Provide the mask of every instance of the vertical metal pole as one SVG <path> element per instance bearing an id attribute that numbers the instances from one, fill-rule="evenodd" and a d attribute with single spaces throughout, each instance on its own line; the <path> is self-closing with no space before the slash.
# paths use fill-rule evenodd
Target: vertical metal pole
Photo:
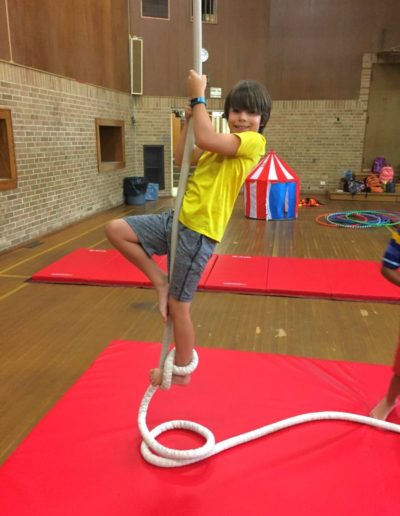
<path id="1" fill-rule="evenodd" d="M 174 263 L 176 247 L 176 241 L 178 222 L 178 218 L 182 203 L 183 197 L 185 192 L 188 174 L 190 169 L 191 154 L 194 146 L 194 137 L 192 125 L 192 121 L 190 120 L 184 149 L 179 180 L 177 197 L 175 203 L 174 218 L 172 232 L 170 272 L 172 272 Z M 194 69 L 200 74 L 202 74 L 202 63 L 201 59 L 202 39 L 202 23 L 201 0 L 193 0 L 193 57 Z"/>
<path id="2" fill-rule="evenodd" d="M 169 271 L 169 277 L 171 277 L 174 265 L 177 241 L 178 223 L 178 219 L 186 187 L 187 180 L 190 168 L 191 156 L 194 145 L 194 137 L 192 124 L 192 120 L 189 120 L 189 125 L 183 155 L 179 181 L 177 197 L 175 203 L 172 227 L 170 256 Z M 202 39 L 202 23 L 201 0 L 193 0 L 193 69 L 200 74 L 202 74 L 202 63 L 201 59 Z M 169 349 L 172 338 L 172 322 L 169 315 L 168 317 L 163 335 L 162 348 L 158 367 L 162 368 Z"/>
<path id="3" fill-rule="evenodd" d="M 193 69 L 197 71 L 200 74 L 202 74 L 202 63 L 201 59 L 202 39 L 202 19 L 201 4 L 201 0 L 193 0 L 193 61 L 194 65 Z"/>

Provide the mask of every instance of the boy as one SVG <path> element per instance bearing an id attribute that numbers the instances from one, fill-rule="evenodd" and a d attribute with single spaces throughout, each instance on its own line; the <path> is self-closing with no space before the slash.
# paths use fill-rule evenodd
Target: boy
<path id="1" fill-rule="evenodd" d="M 265 153 L 266 141 L 262 133 L 269 118 L 271 109 L 271 99 L 264 87 L 256 81 L 240 81 L 226 97 L 224 112 L 231 134 L 219 134 L 214 131 L 207 111 L 205 97 L 206 77 L 190 70 L 187 80 L 187 86 L 191 101 L 175 154 L 176 164 L 181 164 L 189 121 L 192 116 L 195 145 L 191 159 L 191 165 L 198 165 L 193 175 L 188 181 L 180 212 L 176 254 L 173 272 L 170 278 L 151 259 L 152 254 L 169 254 L 171 237 L 172 211 L 160 214 L 127 217 L 112 221 L 106 226 L 106 234 L 110 242 L 128 259 L 147 275 L 157 291 L 159 310 L 164 321 L 170 315 L 175 339 L 175 365 L 184 366 L 191 362 L 195 339 L 194 329 L 190 315 L 191 302 L 203 271 L 217 244 L 222 238 L 241 188 L 247 176 Z M 159 385 L 162 380 L 162 371 L 153 368 L 150 373 L 151 385 Z M 174 376 L 171 382 L 179 384 L 189 384 L 190 376 L 182 377 Z"/>
<path id="2" fill-rule="evenodd" d="M 399 338 L 397 350 L 393 367 L 394 372 L 385 397 L 374 407 L 370 413 L 370 416 L 377 419 L 386 420 L 396 403 L 397 398 L 400 394 L 400 338 Z M 400 227 L 396 233 L 393 232 L 393 236 L 388 245 L 383 258 L 381 272 L 384 277 L 393 284 L 400 286 L 400 274 L 399 270 L 400 264 Z"/>

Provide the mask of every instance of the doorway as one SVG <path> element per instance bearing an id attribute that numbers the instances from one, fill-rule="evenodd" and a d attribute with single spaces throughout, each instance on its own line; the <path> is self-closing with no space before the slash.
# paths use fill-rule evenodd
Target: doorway
<path id="1" fill-rule="evenodd" d="M 164 145 L 144 145 L 143 148 L 144 176 L 150 183 L 159 183 L 159 190 L 164 190 L 165 186 L 164 175 Z"/>
<path id="2" fill-rule="evenodd" d="M 400 127 L 400 62 L 392 63 L 377 63 L 373 65 L 370 88 L 368 107 L 366 130 L 364 143 L 363 162 L 363 170 L 370 170 L 375 157 L 380 156 L 385 156 L 388 164 L 392 166 L 397 176 L 400 175 L 400 147 L 399 143 Z"/>

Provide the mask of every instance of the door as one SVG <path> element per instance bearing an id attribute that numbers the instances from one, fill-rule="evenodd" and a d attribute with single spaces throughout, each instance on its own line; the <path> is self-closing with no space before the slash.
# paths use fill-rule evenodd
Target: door
<path id="1" fill-rule="evenodd" d="M 150 183 L 159 183 L 159 189 L 162 190 L 165 188 L 164 173 L 164 145 L 144 145 L 143 148 L 144 176 Z"/>
<path id="2" fill-rule="evenodd" d="M 363 169 L 371 169 L 372 163 L 376 156 L 384 156 L 389 164 L 394 168 L 396 174 L 400 175 L 400 63 L 373 64 L 373 66 L 368 107 L 368 113 L 364 145 L 363 162 Z"/>

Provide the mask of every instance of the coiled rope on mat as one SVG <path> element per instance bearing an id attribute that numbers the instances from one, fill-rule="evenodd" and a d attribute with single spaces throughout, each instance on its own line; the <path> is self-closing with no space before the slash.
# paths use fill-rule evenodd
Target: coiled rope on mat
<path id="1" fill-rule="evenodd" d="M 216 443 L 215 438 L 211 430 L 204 426 L 195 422 L 183 420 L 172 420 L 161 424 L 155 427 L 150 431 L 147 426 L 146 417 L 150 402 L 158 387 L 149 386 L 144 396 L 139 411 L 138 424 L 143 440 L 141 444 L 141 454 L 146 461 L 153 465 L 166 468 L 181 467 L 201 461 L 226 450 L 290 427 L 309 422 L 328 420 L 337 420 L 368 425 L 380 429 L 400 433 L 400 425 L 357 414 L 335 411 L 326 411 L 302 414 L 269 424 L 242 434 L 237 435 Z M 167 447 L 159 443 L 156 438 L 163 433 L 173 429 L 179 429 L 188 430 L 198 434 L 206 440 L 201 447 L 184 450 L 180 450 Z M 194 354 L 194 360 L 185 368 L 178 368 L 173 365 L 174 355 L 174 349 L 168 355 L 165 362 L 164 375 L 180 374 L 185 375 L 194 371 L 198 361 L 197 353 Z"/>
<path id="2" fill-rule="evenodd" d="M 141 446 L 141 454 L 146 461 L 156 466 L 168 468 L 185 466 L 205 459 L 223 451 L 289 427 L 308 422 L 320 420 L 342 420 L 365 424 L 382 429 L 400 433 L 400 425 L 379 420 L 365 416 L 341 412 L 318 412 L 294 416 L 227 439 L 216 444 L 214 435 L 207 427 L 191 421 L 181 420 L 174 420 L 163 423 L 150 430 L 147 425 L 146 420 L 149 405 L 159 386 L 150 385 L 147 389 L 141 402 L 138 413 L 138 426 L 143 440 Z M 194 349 L 192 362 L 187 367 L 178 367 L 174 365 L 175 349 L 169 350 L 172 337 L 172 322 L 168 316 L 163 337 L 159 366 L 163 371 L 162 389 L 168 389 L 171 385 L 172 375 L 185 376 L 192 373 L 196 369 L 198 362 L 198 355 Z M 194 143 L 193 132 L 190 119 L 184 152 L 172 227 L 170 259 L 170 272 L 173 268 L 176 246 L 178 219 L 190 167 L 190 156 Z M 156 438 L 163 433 L 173 429 L 179 429 L 188 430 L 198 434 L 204 438 L 205 442 L 202 446 L 193 449 L 183 450 L 173 449 L 160 444 Z M 201 0 L 193 0 L 194 59 L 195 63 L 194 69 L 201 74 Z"/>
<path id="3" fill-rule="evenodd" d="M 315 219 L 318 224 L 328 227 L 335 227 L 351 229 L 364 229 L 378 227 L 385 227 L 394 226 L 400 224 L 400 214 L 383 211 L 367 210 L 360 210 L 356 211 L 349 211 L 320 214 Z"/>

